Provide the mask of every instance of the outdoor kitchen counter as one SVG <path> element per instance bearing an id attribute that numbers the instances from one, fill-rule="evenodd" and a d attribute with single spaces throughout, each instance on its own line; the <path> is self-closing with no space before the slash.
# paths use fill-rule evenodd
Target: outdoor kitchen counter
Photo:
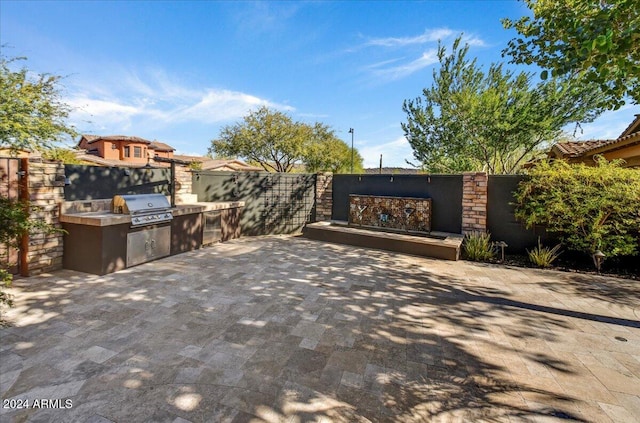
<path id="1" fill-rule="evenodd" d="M 61 223 L 68 223 L 93 226 L 108 226 L 131 223 L 131 216 L 128 214 L 116 214 L 106 210 L 101 211 L 66 213 L 62 213 L 60 217 Z M 239 208 L 244 207 L 245 203 L 241 201 L 233 201 L 231 202 L 201 202 L 189 204 L 178 205 L 172 209 L 174 217 L 191 214 L 196 214 L 211 211 Z"/>
<path id="2" fill-rule="evenodd" d="M 93 200 L 89 201 L 67 202 L 61 205 L 60 220 L 65 231 L 64 238 L 63 268 L 94 274 L 102 275 L 170 255 L 174 255 L 200 248 L 204 245 L 236 238 L 241 235 L 240 218 L 245 203 L 237 201 L 181 204 L 171 209 L 173 217 L 171 221 L 154 222 L 148 225 L 132 225 L 131 214 L 118 214 L 110 212 L 110 200 Z"/>

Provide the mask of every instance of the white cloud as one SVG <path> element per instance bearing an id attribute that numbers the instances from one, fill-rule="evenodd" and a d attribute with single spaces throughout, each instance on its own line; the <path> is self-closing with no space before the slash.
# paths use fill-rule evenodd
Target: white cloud
<path id="1" fill-rule="evenodd" d="M 407 63 L 389 67 L 384 67 L 384 65 L 392 61 L 383 62 L 380 64 L 369 67 L 375 75 L 385 78 L 389 80 L 394 80 L 402 78 L 412 74 L 433 64 L 438 62 L 437 51 L 438 50 L 432 49 L 425 52 L 418 58 Z"/>
<path id="2" fill-rule="evenodd" d="M 289 106 L 281 105 L 250 95 L 239 92 L 224 90 L 208 90 L 199 98 L 197 103 L 187 107 L 178 113 L 166 117 L 173 121 L 196 121 L 204 123 L 214 123 L 227 121 L 239 118 L 245 115 L 248 111 L 257 107 L 263 106 L 290 111 L 294 109 Z"/>
<path id="3" fill-rule="evenodd" d="M 413 36 L 401 37 L 371 38 L 359 47 L 380 47 L 378 54 L 384 55 L 385 48 L 392 48 L 396 52 L 400 49 L 410 54 L 415 54 L 415 49 L 430 43 L 435 46 L 423 52 L 421 56 L 409 62 L 402 63 L 403 59 L 382 57 L 380 61 L 366 66 L 365 70 L 383 80 L 390 81 L 406 77 L 426 67 L 438 62 L 436 43 L 442 41 L 445 45 L 461 33 L 463 42 L 476 47 L 485 47 L 486 43 L 478 36 L 474 34 L 466 34 L 462 31 L 453 30 L 448 28 L 437 28 L 433 29 L 427 29 L 421 34 Z"/>
<path id="4" fill-rule="evenodd" d="M 198 122 L 204 124 L 213 124 L 239 119 L 249 111 L 263 105 L 280 110 L 293 111 L 293 107 L 277 103 L 246 93 L 225 89 L 207 88 L 193 88 L 174 81 L 162 71 L 152 70 L 139 73 L 120 69 L 115 69 L 103 77 L 93 75 L 92 81 L 79 81 L 69 90 L 70 94 L 64 101 L 75 109 L 70 116 L 74 122 L 85 122 L 85 124 L 76 124 L 82 131 L 88 122 L 93 129 L 121 132 L 132 127 L 160 128 L 169 125 Z"/>
<path id="5" fill-rule="evenodd" d="M 430 42 L 435 42 L 442 39 L 447 38 L 453 35 L 455 32 L 447 28 L 438 28 L 436 29 L 428 29 L 421 35 L 409 37 L 398 37 L 376 38 L 370 40 L 365 44 L 369 46 L 400 47 L 418 44 L 424 44 Z"/>
<path id="6" fill-rule="evenodd" d="M 483 40 L 477 36 L 473 35 L 463 35 L 462 40 L 462 42 L 467 44 L 471 46 L 480 47 L 486 47 L 487 45 L 484 40 Z"/>
<path id="7" fill-rule="evenodd" d="M 409 166 L 404 161 L 404 159 L 410 159 L 413 157 L 411 148 L 404 135 L 392 141 L 376 145 L 366 145 L 363 147 L 358 147 L 358 151 L 363 158 L 363 163 L 365 168 L 379 167 L 380 155 L 383 155 L 383 167 L 405 167 Z M 365 140 L 364 144 L 367 144 Z"/>
<path id="8" fill-rule="evenodd" d="M 66 100 L 66 103 L 70 105 L 74 110 L 71 114 L 71 120 L 78 122 L 85 122 L 100 126 L 102 128 L 110 126 L 119 126 L 125 129 L 130 128 L 132 117 L 144 114 L 144 110 L 136 106 L 123 104 L 113 101 L 95 99 L 80 95 L 81 96 L 72 97 Z M 82 127 L 84 124 L 75 123 L 76 126 Z"/>
<path id="9" fill-rule="evenodd" d="M 638 105 L 628 104 L 615 111 L 608 111 L 604 113 L 592 123 L 582 125 L 582 131 L 579 130 L 575 135 L 579 140 L 604 139 L 616 139 L 628 126 L 634 119 L 634 115 L 640 112 Z M 573 126 L 567 130 L 573 132 Z"/>

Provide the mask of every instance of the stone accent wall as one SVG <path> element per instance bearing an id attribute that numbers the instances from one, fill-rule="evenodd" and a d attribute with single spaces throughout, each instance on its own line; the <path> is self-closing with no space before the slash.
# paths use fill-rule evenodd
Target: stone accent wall
<path id="1" fill-rule="evenodd" d="M 487 229 L 487 186 L 488 178 L 486 173 L 482 172 L 463 173 L 463 195 L 462 204 L 463 208 L 462 215 L 462 230 L 463 234 L 474 232 L 485 232 Z"/>
<path id="2" fill-rule="evenodd" d="M 37 161 L 30 161 L 28 173 L 30 204 L 37 209 L 31 215 L 31 219 L 44 221 L 57 228 L 62 228 L 59 220 L 61 203 L 64 202 L 64 186 L 65 174 L 64 163 L 45 163 Z M 57 232 L 49 234 L 40 231 L 30 235 L 27 257 L 29 276 L 62 268 L 63 246 L 63 232 Z"/>
<path id="3" fill-rule="evenodd" d="M 331 220 L 332 216 L 332 210 L 333 202 L 332 195 L 333 173 L 328 172 L 326 173 L 318 173 L 316 181 L 316 221 L 324 221 Z"/>
<path id="4" fill-rule="evenodd" d="M 176 195 L 185 194 L 192 194 L 192 173 L 190 169 L 186 167 L 182 166 L 176 166 L 175 172 L 176 182 Z"/>

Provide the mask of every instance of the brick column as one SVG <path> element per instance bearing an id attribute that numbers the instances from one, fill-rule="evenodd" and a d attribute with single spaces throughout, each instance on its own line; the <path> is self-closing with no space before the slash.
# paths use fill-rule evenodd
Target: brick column
<path id="1" fill-rule="evenodd" d="M 30 205 L 35 208 L 30 217 L 34 220 L 40 220 L 50 224 L 56 228 L 61 228 L 60 219 L 60 205 L 64 200 L 64 192 L 65 170 L 64 166 L 61 162 L 43 163 L 36 159 L 29 162 L 29 193 Z M 63 248 L 63 233 L 57 232 L 49 234 L 42 231 L 36 231 L 29 236 L 27 259 L 29 276 L 62 268 Z"/>
<path id="2" fill-rule="evenodd" d="M 333 175 L 330 171 L 326 173 L 318 173 L 317 175 L 315 191 L 316 199 L 316 221 L 324 221 L 331 220 L 332 216 L 332 189 Z"/>
<path id="3" fill-rule="evenodd" d="M 487 226 L 487 182 L 488 178 L 486 173 L 482 172 L 470 172 L 463 174 L 462 225 L 462 230 L 463 234 L 474 232 L 486 232 Z"/>

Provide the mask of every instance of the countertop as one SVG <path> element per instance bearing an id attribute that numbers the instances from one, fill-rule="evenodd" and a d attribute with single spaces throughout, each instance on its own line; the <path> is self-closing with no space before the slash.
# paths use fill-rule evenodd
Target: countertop
<path id="1" fill-rule="evenodd" d="M 131 223 L 131 216 L 127 214 L 115 214 L 105 209 L 100 211 L 70 213 L 61 213 L 59 222 L 93 226 L 107 226 Z M 173 216 L 175 217 L 183 215 L 200 213 L 210 211 L 244 207 L 245 203 L 242 201 L 232 201 L 230 202 L 200 202 L 188 204 L 182 204 L 172 208 Z"/>

